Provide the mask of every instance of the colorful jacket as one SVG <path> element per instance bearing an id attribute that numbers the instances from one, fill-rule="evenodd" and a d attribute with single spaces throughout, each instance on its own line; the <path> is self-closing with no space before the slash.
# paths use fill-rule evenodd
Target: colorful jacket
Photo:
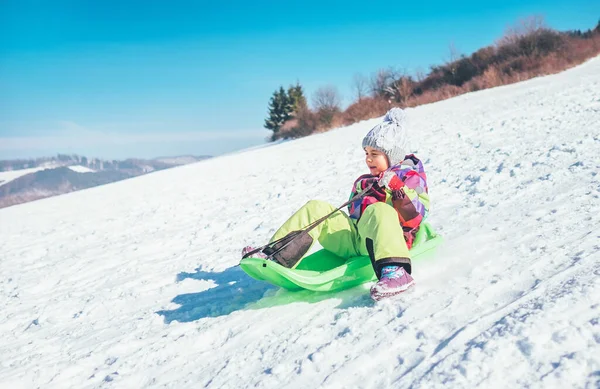
<path id="1" fill-rule="evenodd" d="M 404 161 L 399 165 L 394 166 L 388 169 L 396 174 L 386 188 L 380 188 L 377 182 L 381 176 L 375 176 L 368 174 L 361 176 L 355 181 L 350 198 L 361 192 L 373 183 L 372 188 L 367 195 L 349 204 L 349 215 L 357 223 L 368 205 L 378 202 L 384 202 L 394 207 L 397 212 L 409 250 L 421 223 L 427 217 L 429 210 L 429 198 L 426 174 L 422 163 L 413 153 L 406 156 Z"/>

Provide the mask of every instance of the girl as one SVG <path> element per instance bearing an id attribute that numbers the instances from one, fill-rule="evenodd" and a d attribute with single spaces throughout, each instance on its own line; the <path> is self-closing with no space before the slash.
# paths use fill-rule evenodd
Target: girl
<path id="1" fill-rule="evenodd" d="M 364 194 L 348 205 L 349 216 L 339 210 L 304 235 L 304 243 L 286 251 L 286 258 L 279 263 L 294 269 L 316 239 L 323 248 L 343 258 L 366 255 L 370 257 L 378 282 L 371 287 L 371 296 L 375 300 L 401 293 L 414 284 L 409 250 L 421 223 L 427 216 L 429 209 L 429 199 L 425 173 L 422 162 L 413 154 L 405 155 L 409 148 L 405 112 L 399 108 L 392 108 L 385 116 L 383 121 L 370 130 L 363 140 L 362 144 L 369 173 L 361 176 L 354 183 L 351 198 L 359 194 Z M 273 236 L 269 242 L 274 242 L 291 232 L 300 230 L 324 216 L 334 211 L 335 207 L 322 201 L 312 200 L 299 209 Z M 256 249 L 246 246 L 242 251 L 243 256 Z M 268 258 L 262 251 L 252 256 Z"/>

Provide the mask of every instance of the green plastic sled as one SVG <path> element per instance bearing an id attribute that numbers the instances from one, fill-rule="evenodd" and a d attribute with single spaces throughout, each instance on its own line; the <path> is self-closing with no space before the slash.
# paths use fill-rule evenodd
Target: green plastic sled
<path id="1" fill-rule="evenodd" d="M 346 289 L 371 281 L 377 281 L 369 256 L 352 257 L 347 260 L 337 256 L 328 251 L 322 249 L 302 259 L 295 269 L 289 269 L 273 261 L 257 258 L 246 258 L 241 260 L 240 265 L 243 271 L 255 279 L 268 282 L 274 285 L 290 290 L 299 290 L 303 289 L 321 292 L 325 292 Z M 433 255 L 437 246 L 443 241 L 442 237 L 436 233 L 428 223 L 423 222 L 417 234 L 410 252 L 412 261 L 422 260 Z"/>

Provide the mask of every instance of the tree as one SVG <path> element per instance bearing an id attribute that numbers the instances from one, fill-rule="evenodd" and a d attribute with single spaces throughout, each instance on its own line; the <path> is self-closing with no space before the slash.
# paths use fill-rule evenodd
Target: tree
<path id="1" fill-rule="evenodd" d="M 400 103 L 405 103 L 408 98 L 412 96 L 414 89 L 415 83 L 411 76 L 403 75 L 398 79 L 392 82 L 385 90 L 386 91 L 388 100 L 391 100 Z"/>
<path id="2" fill-rule="evenodd" d="M 357 101 L 361 101 L 364 97 L 366 97 L 368 90 L 368 82 L 367 78 L 363 75 L 359 73 L 356 73 L 353 78 L 352 87 L 352 88 L 355 93 L 357 100 Z"/>
<path id="3" fill-rule="evenodd" d="M 269 104 L 269 117 L 265 121 L 264 127 L 273 131 L 273 137 L 275 138 L 281 127 L 285 122 L 291 118 L 291 104 L 284 88 L 282 86 L 272 94 Z"/>
<path id="4" fill-rule="evenodd" d="M 456 74 L 459 59 L 463 58 L 462 57 L 459 50 L 458 50 L 455 45 L 452 41 L 449 45 L 449 58 L 447 62 L 446 60 L 446 68 L 449 69 L 451 77 L 454 78 Z"/>
<path id="5" fill-rule="evenodd" d="M 519 45 L 523 37 L 531 36 L 542 30 L 547 30 L 547 28 L 543 16 L 535 15 L 523 19 L 519 19 L 515 25 L 506 27 L 503 37 L 497 42 L 497 46 Z"/>
<path id="6" fill-rule="evenodd" d="M 321 87 L 315 92 L 313 96 L 313 106 L 315 110 L 320 111 L 324 110 L 331 111 L 339 111 L 340 109 L 341 100 L 338 92 L 335 87 L 330 85 L 331 86 Z"/>
<path id="7" fill-rule="evenodd" d="M 369 83 L 369 87 L 372 97 L 379 98 L 388 98 L 386 90 L 396 79 L 396 72 L 392 67 L 387 69 L 379 69 L 376 73 L 372 74 Z"/>
<path id="8" fill-rule="evenodd" d="M 307 105 L 306 98 L 305 98 L 302 86 L 297 82 L 295 86 L 290 86 L 287 93 L 288 101 L 288 108 L 292 116 L 297 116 L 298 111 L 306 107 Z"/>
<path id="9" fill-rule="evenodd" d="M 337 89 L 331 85 L 329 86 L 321 87 L 314 93 L 312 101 L 318 120 L 324 128 L 330 128 L 333 123 L 334 119 L 340 112 L 341 99 Z"/>
<path id="10" fill-rule="evenodd" d="M 290 85 L 286 91 L 282 86 L 274 92 L 269 104 L 269 117 L 265 121 L 264 127 L 273 131 L 272 140 L 275 140 L 279 138 L 279 133 L 285 123 L 298 116 L 298 112 L 307 107 L 307 103 L 302 86 L 297 81 L 296 85 Z"/>

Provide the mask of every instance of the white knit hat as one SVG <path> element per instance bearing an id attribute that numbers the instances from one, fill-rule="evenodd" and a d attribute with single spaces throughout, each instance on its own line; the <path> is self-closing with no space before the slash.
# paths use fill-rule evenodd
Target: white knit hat
<path id="1" fill-rule="evenodd" d="M 406 125 L 407 121 L 405 112 L 400 108 L 392 108 L 386 114 L 382 122 L 374 127 L 369 132 L 364 138 L 362 144 L 363 148 L 369 146 L 386 154 L 388 158 L 390 166 L 396 165 L 403 161 L 409 150 L 408 137 Z"/>

